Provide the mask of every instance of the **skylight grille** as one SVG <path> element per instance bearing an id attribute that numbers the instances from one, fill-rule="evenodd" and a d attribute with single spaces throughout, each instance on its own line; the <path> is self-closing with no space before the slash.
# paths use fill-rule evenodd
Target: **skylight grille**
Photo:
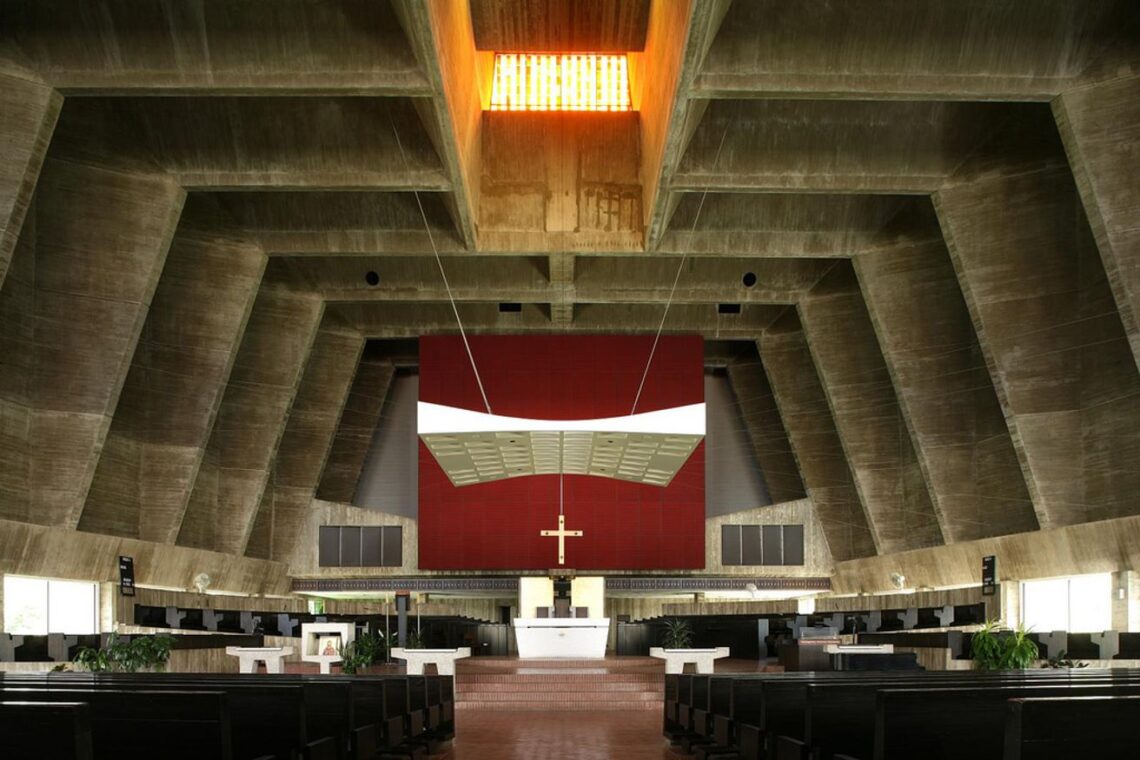
<path id="1" fill-rule="evenodd" d="M 632 111 L 628 71 L 628 59 L 626 55 L 496 53 L 495 59 L 490 111 Z"/>

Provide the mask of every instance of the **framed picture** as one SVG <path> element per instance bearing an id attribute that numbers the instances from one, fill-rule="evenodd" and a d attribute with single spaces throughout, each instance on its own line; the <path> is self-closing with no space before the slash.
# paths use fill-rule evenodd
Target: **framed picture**
<path id="1" fill-rule="evenodd" d="M 341 645 L 341 636 L 337 634 L 323 635 L 319 637 L 318 642 L 317 654 L 321 656 L 338 656 Z"/>

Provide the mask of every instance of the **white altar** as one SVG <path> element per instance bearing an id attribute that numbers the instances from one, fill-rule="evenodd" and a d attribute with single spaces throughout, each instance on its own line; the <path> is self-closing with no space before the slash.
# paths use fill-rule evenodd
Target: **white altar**
<path id="1" fill-rule="evenodd" d="M 714 660 L 727 657 L 731 654 L 729 647 L 704 648 L 666 649 L 659 647 L 651 647 L 649 656 L 665 660 L 666 674 L 678 674 L 683 673 L 685 663 L 694 663 L 697 674 L 710 674 L 714 672 Z"/>
<path id="2" fill-rule="evenodd" d="M 438 675 L 455 675 L 455 663 L 457 659 L 470 657 L 472 650 L 468 647 L 449 649 L 408 649 L 396 647 L 390 651 L 392 658 L 406 661 L 406 672 L 410 675 L 423 675 L 425 664 L 435 664 Z"/>
<path id="3" fill-rule="evenodd" d="M 225 647 L 226 655 L 239 657 L 239 673 L 256 673 L 258 668 L 257 662 L 265 662 L 267 673 L 274 674 L 283 673 L 283 660 L 294 653 L 294 647 Z"/>
<path id="4" fill-rule="evenodd" d="M 514 625 L 519 656 L 523 659 L 558 658 L 579 658 L 600 659 L 605 657 L 610 622 L 610 618 L 515 618 Z"/>

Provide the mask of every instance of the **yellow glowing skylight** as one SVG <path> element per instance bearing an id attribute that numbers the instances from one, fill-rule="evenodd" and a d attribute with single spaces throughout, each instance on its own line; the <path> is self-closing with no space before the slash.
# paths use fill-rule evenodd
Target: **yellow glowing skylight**
<path id="1" fill-rule="evenodd" d="M 496 53 L 490 110 L 499 111 L 631 111 L 631 103 L 627 56 L 592 54 L 540 54 Z"/>

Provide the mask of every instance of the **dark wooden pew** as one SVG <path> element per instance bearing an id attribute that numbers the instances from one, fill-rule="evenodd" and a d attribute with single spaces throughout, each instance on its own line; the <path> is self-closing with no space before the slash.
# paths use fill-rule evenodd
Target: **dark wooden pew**
<path id="1" fill-rule="evenodd" d="M 93 760 L 149 760 L 160 757 L 176 760 L 200 760 L 211 757 L 227 760 L 237 760 L 232 751 L 227 695 L 221 692 L 195 691 L 159 691 L 100 689 L 66 689 L 6 688 L 0 696 L 4 701 L 30 701 L 46 703 L 84 703 L 88 705 Z"/>
<path id="2" fill-rule="evenodd" d="M 907 679 L 881 674 L 856 681 L 815 683 L 808 687 L 804 725 L 803 746 L 812 752 L 812 758 L 830 758 L 832 753 L 839 752 L 858 757 L 869 757 L 873 754 L 875 713 L 877 692 L 883 689 L 930 689 L 1004 687 L 1011 688 L 1049 686 L 1064 688 L 1070 684 L 1109 685 L 1127 680 L 1126 676 L 1103 671 L 1034 671 L 991 673 L 967 672 Z"/>
<path id="3" fill-rule="evenodd" d="M 1011 699 L 1006 704 L 1006 712 L 1003 760 L 1069 760 L 1086 757 L 1121 758 L 1137 755 L 1137 727 L 1140 722 L 1140 696 L 1116 697 L 1056 697 Z"/>
<path id="4" fill-rule="evenodd" d="M 34 677 L 5 678 L 0 684 L 0 689 L 6 690 L 18 683 L 30 688 L 51 689 L 78 688 L 188 692 L 195 691 L 223 692 L 226 696 L 233 756 L 239 760 L 264 756 L 310 760 L 342 760 L 347 733 L 343 738 L 335 731 L 331 734 L 314 731 L 310 721 L 315 725 L 332 718 L 320 697 L 334 689 L 340 691 L 347 687 L 333 684 L 308 689 L 298 680 L 279 680 L 274 678 L 213 675 L 190 676 L 183 674 L 80 674 L 52 674 L 37 681 Z"/>
<path id="5" fill-rule="evenodd" d="M 966 756 L 976 760 L 1000 760 L 1003 752 L 1007 701 L 1015 698 L 1140 695 L 1140 684 L 1122 683 L 1118 684 L 1078 684 L 936 689 L 890 689 L 879 691 L 877 695 L 873 760 L 900 760 L 921 757 L 927 760 L 958 760 Z"/>
<path id="6" fill-rule="evenodd" d="M 1066 683 L 1075 679 L 1081 682 L 1097 681 L 1111 683 L 1137 677 L 1128 671 L 1041 671 L 1010 673 L 981 673 L 969 671 L 897 673 L 843 672 L 714 676 L 710 684 L 710 709 L 716 734 L 728 739 L 717 739 L 717 743 L 740 748 L 742 758 L 804 757 L 809 749 L 835 751 L 826 744 L 834 733 L 843 736 L 845 729 L 853 726 L 857 746 L 870 748 L 873 742 L 875 691 L 885 687 L 933 688 L 993 684 L 1011 681 L 1015 683 Z M 826 688 L 846 689 L 834 693 L 838 702 L 822 704 L 810 721 L 813 703 L 808 694 Z M 856 715 L 844 715 L 843 709 L 854 710 Z M 731 704 L 726 716 L 725 703 Z"/>
<path id="7" fill-rule="evenodd" d="M 0 735 L 5 755 L 14 758 L 51 758 L 55 760 L 93 760 L 91 723 L 88 704 L 78 702 L 0 702 Z"/>

